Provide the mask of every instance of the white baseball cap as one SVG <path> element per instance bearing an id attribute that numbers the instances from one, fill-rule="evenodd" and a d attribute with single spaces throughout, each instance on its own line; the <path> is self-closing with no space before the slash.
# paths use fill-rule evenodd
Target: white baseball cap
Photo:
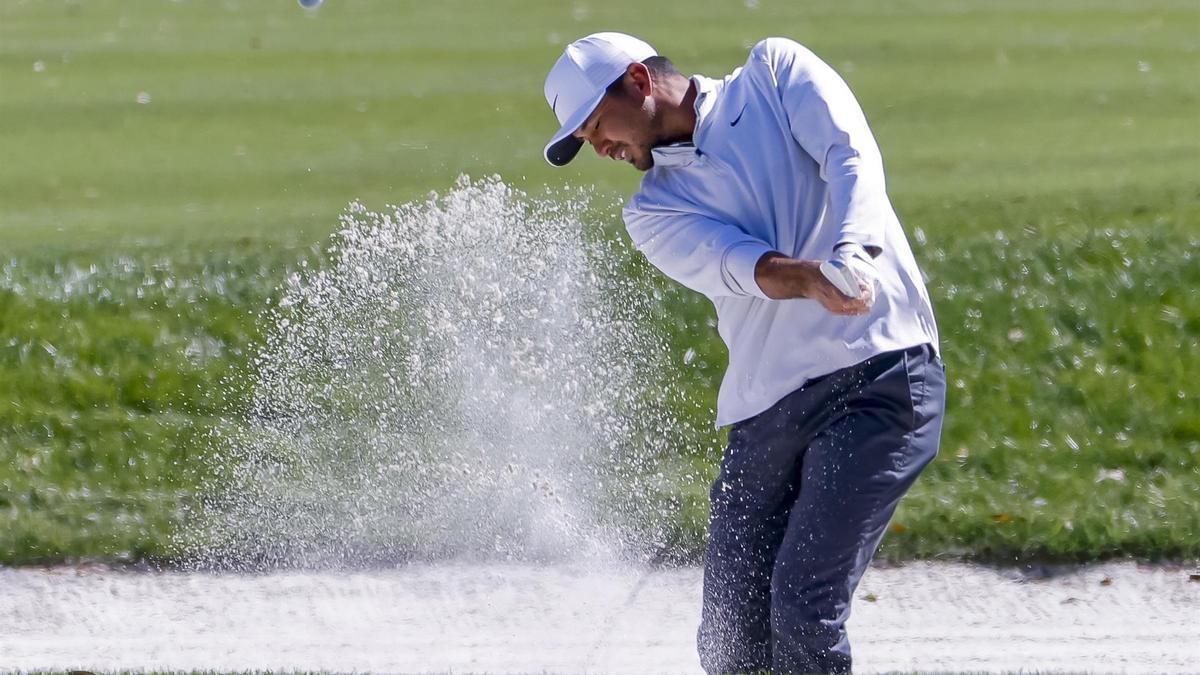
<path id="1" fill-rule="evenodd" d="M 639 39 L 623 33 L 601 32 L 580 39 L 568 45 L 546 78 L 544 91 L 547 101 L 561 126 L 544 149 L 544 156 L 553 166 L 564 166 L 573 159 L 584 142 L 573 136 L 600 102 L 609 86 L 624 74 L 629 64 L 642 61 L 657 54 L 653 47 Z"/>

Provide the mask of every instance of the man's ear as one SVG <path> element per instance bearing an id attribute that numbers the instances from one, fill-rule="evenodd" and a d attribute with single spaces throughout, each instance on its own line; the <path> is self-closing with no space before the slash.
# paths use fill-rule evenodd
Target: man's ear
<path id="1" fill-rule="evenodd" d="M 627 69 L 627 75 L 631 83 L 642 97 L 650 97 L 653 91 L 653 81 L 651 77 L 650 72 L 646 65 L 636 62 L 629 65 Z"/>

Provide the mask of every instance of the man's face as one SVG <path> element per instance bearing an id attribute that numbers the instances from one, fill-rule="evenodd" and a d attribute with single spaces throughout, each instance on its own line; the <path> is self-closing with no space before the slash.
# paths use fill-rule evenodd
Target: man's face
<path id="1" fill-rule="evenodd" d="M 654 166 L 651 148 L 658 144 L 655 125 L 655 110 L 654 99 L 642 91 L 644 85 L 628 74 L 622 78 L 622 83 L 606 94 L 597 107 L 574 135 L 592 145 L 598 155 L 628 162 L 642 172 Z"/>

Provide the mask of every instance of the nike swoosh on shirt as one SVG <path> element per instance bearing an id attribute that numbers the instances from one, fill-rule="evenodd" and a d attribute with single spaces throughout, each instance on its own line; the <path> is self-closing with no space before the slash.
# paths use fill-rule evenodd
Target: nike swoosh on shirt
<path id="1" fill-rule="evenodd" d="M 743 107 L 736 118 L 730 123 L 730 126 L 733 127 L 737 125 L 742 117 L 742 116 L 745 111 L 747 105 L 743 105 Z"/>
<path id="2" fill-rule="evenodd" d="M 556 95 L 553 102 L 552 103 L 552 113 L 556 114 L 556 105 L 559 95 L 556 94 Z"/>

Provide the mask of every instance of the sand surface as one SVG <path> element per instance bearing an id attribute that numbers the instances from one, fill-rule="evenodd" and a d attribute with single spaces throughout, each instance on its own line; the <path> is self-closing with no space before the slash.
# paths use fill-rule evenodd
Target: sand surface
<path id="1" fill-rule="evenodd" d="M 0 670 L 31 669 L 313 670 L 421 673 L 700 673 L 692 642 L 699 609 L 700 571 L 695 568 L 654 570 L 631 602 L 630 593 L 645 569 L 578 565 L 546 567 L 510 565 L 414 565 L 392 570 L 354 573 L 277 573 L 253 575 L 127 572 L 98 568 L 0 569 Z M 1125 563 L 1094 566 L 1039 580 L 1014 572 L 957 564 L 920 564 L 870 569 L 859 589 L 850 626 L 858 672 L 921 671 L 1200 673 L 1200 582 L 1189 578 L 1197 569 L 1146 567 Z"/>

